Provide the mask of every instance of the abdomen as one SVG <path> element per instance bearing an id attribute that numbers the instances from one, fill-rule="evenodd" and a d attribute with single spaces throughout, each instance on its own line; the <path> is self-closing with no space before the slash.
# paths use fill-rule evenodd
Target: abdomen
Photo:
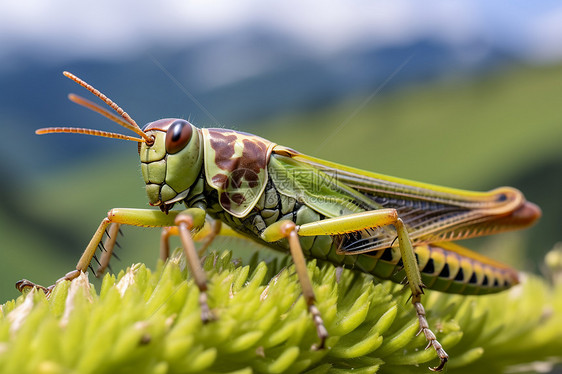
<path id="1" fill-rule="evenodd" d="M 438 244 L 420 245 L 414 247 L 423 282 L 427 288 L 449 293 L 468 294 L 483 294 L 499 292 L 518 283 L 517 271 L 500 264 L 450 243 L 436 243 Z M 300 224 L 321 220 L 325 218 L 311 208 L 292 199 L 281 195 L 270 182 L 253 212 L 246 217 L 239 219 L 222 210 L 214 216 L 222 220 L 234 229 L 274 249 L 288 252 L 288 243 L 284 240 L 277 243 L 268 243 L 260 239 L 261 232 L 269 225 L 279 220 L 288 219 Z M 342 242 L 341 238 L 328 236 L 300 237 L 301 246 L 306 257 L 330 262 L 337 266 L 342 266 L 367 273 L 379 278 L 401 283 L 406 277 L 402 265 L 399 248 L 394 247 L 361 254 L 341 254 L 338 250 Z"/>

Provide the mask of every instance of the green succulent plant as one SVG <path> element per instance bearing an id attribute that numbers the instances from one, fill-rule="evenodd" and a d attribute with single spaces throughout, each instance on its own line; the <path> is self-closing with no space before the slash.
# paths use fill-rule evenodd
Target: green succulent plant
<path id="1" fill-rule="evenodd" d="M 187 273 L 183 256 L 177 251 L 168 262 L 159 264 L 155 272 L 138 263 L 116 276 L 107 274 L 98 293 L 83 274 L 72 282 L 60 282 L 48 299 L 42 292 L 33 291 L 2 305 L 0 311 L 0 373 L 314 373 L 428 373 L 428 367 L 437 363 L 435 352 L 425 348 L 424 336 L 417 336 L 418 322 L 404 287 L 387 281 L 378 281 L 365 274 L 310 262 L 308 268 L 316 293 L 318 305 L 330 334 L 326 349 L 316 350 L 317 336 L 303 299 L 297 277 L 289 260 L 260 261 L 257 254 L 246 264 L 232 260 L 232 252 L 210 253 L 203 262 L 208 274 L 210 305 L 217 319 L 207 324 L 201 323 L 197 288 Z M 460 296 L 428 291 L 424 301 L 430 323 L 451 358 L 445 370 L 450 373 L 499 372 L 523 372 L 551 366 L 562 360 L 562 284 L 550 285 L 543 279 L 528 274 L 519 286 L 500 294 L 484 296 Z"/>

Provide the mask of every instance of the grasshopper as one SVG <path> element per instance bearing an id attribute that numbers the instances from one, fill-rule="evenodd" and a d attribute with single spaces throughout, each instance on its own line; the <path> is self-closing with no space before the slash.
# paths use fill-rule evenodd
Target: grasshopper
<path id="1" fill-rule="evenodd" d="M 512 187 L 502 187 L 486 192 L 475 192 L 432 185 L 364 171 L 311 157 L 254 135 L 226 129 L 199 129 L 184 119 L 162 119 L 148 123 L 142 130 L 131 117 L 102 93 L 71 73 L 64 72 L 65 76 L 87 89 L 113 109 L 118 115 L 77 95 L 69 95 L 70 100 L 105 116 L 135 133 L 138 137 L 84 128 L 54 127 L 36 130 L 37 134 L 58 133 L 75 133 L 136 141 L 149 204 L 161 209 L 112 209 L 102 221 L 73 270 L 57 281 L 71 280 L 87 270 L 105 233 L 109 230 L 101 263 L 101 272 L 108 264 L 119 224 L 162 228 L 161 258 L 168 258 L 168 239 L 170 235 L 179 235 L 191 273 L 200 291 L 199 301 L 202 321 L 210 321 L 214 317 L 207 301 L 207 282 L 192 235 L 201 229 L 209 216 L 213 226 L 203 249 L 220 233 L 222 222 L 238 233 L 271 247 L 291 254 L 307 305 L 320 341 L 318 348 L 322 348 L 328 335 L 321 314 L 315 304 L 315 296 L 306 269 L 305 258 L 316 258 L 397 282 L 407 281 L 420 329 L 440 360 L 439 365 L 431 370 L 441 371 L 448 360 L 447 354 L 429 327 L 421 300 L 424 288 L 459 294 L 484 294 L 502 291 L 518 283 L 517 271 L 501 263 L 457 245 L 453 241 L 528 227 L 540 217 L 542 211 L 534 204 L 526 201 L 522 193 Z M 54 286 L 43 287 L 24 279 L 15 285 L 20 291 L 36 286 L 49 294 Z M 182 206 L 182 210 L 171 210 L 176 205 Z"/>

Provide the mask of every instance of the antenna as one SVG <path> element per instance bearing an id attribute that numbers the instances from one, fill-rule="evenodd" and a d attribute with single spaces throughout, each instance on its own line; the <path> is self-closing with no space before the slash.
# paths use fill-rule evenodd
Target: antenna
<path id="1" fill-rule="evenodd" d="M 63 75 L 77 83 L 88 90 L 114 110 L 121 118 L 98 105 L 80 96 L 73 94 L 68 95 L 69 100 L 79 105 L 83 106 L 104 116 L 124 127 L 138 134 L 141 138 L 134 137 L 116 133 L 84 128 L 66 127 L 54 127 L 44 128 L 36 130 L 36 134 L 61 133 L 73 133 L 97 136 L 142 142 L 152 145 L 155 140 L 143 132 L 136 122 L 120 107 L 105 95 L 86 82 L 71 73 L 64 71 Z"/>

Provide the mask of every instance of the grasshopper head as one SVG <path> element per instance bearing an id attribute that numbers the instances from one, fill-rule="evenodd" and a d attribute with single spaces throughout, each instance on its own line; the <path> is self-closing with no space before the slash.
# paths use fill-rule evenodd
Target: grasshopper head
<path id="1" fill-rule="evenodd" d="M 167 211 L 176 202 L 186 197 L 192 184 L 195 182 L 201 171 L 203 159 L 203 148 L 201 144 L 201 136 L 198 129 L 183 119 L 162 119 L 147 124 L 143 130 L 153 141 L 152 143 L 144 142 L 139 142 L 139 153 L 142 172 L 150 205 L 159 206 L 163 211 Z"/>
<path id="2" fill-rule="evenodd" d="M 75 133 L 134 141 L 138 142 L 138 147 L 143 177 L 145 182 L 150 205 L 159 206 L 162 211 L 167 212 L 175 202 L 179 201 L 186 197 L 191 186 L 195 181 L 201 170 L 203 157 L 200 131 L 188 122 L 180 119 L 164 119 L 148 123 L 143 130 L 137 124 L 125 111 L 97 89 L 69 72 L 63 72 L 65 76 L 82 86 L 107 104 L 116 114 L 92 102 L 77 95 L 69 94 L 69 99 L 110 119 L 122 126 L 136 133 L 139 137 L 92 129 L 68 127 L 53 127 L 36 130 L 36 134 L 61 133 Z"/>

